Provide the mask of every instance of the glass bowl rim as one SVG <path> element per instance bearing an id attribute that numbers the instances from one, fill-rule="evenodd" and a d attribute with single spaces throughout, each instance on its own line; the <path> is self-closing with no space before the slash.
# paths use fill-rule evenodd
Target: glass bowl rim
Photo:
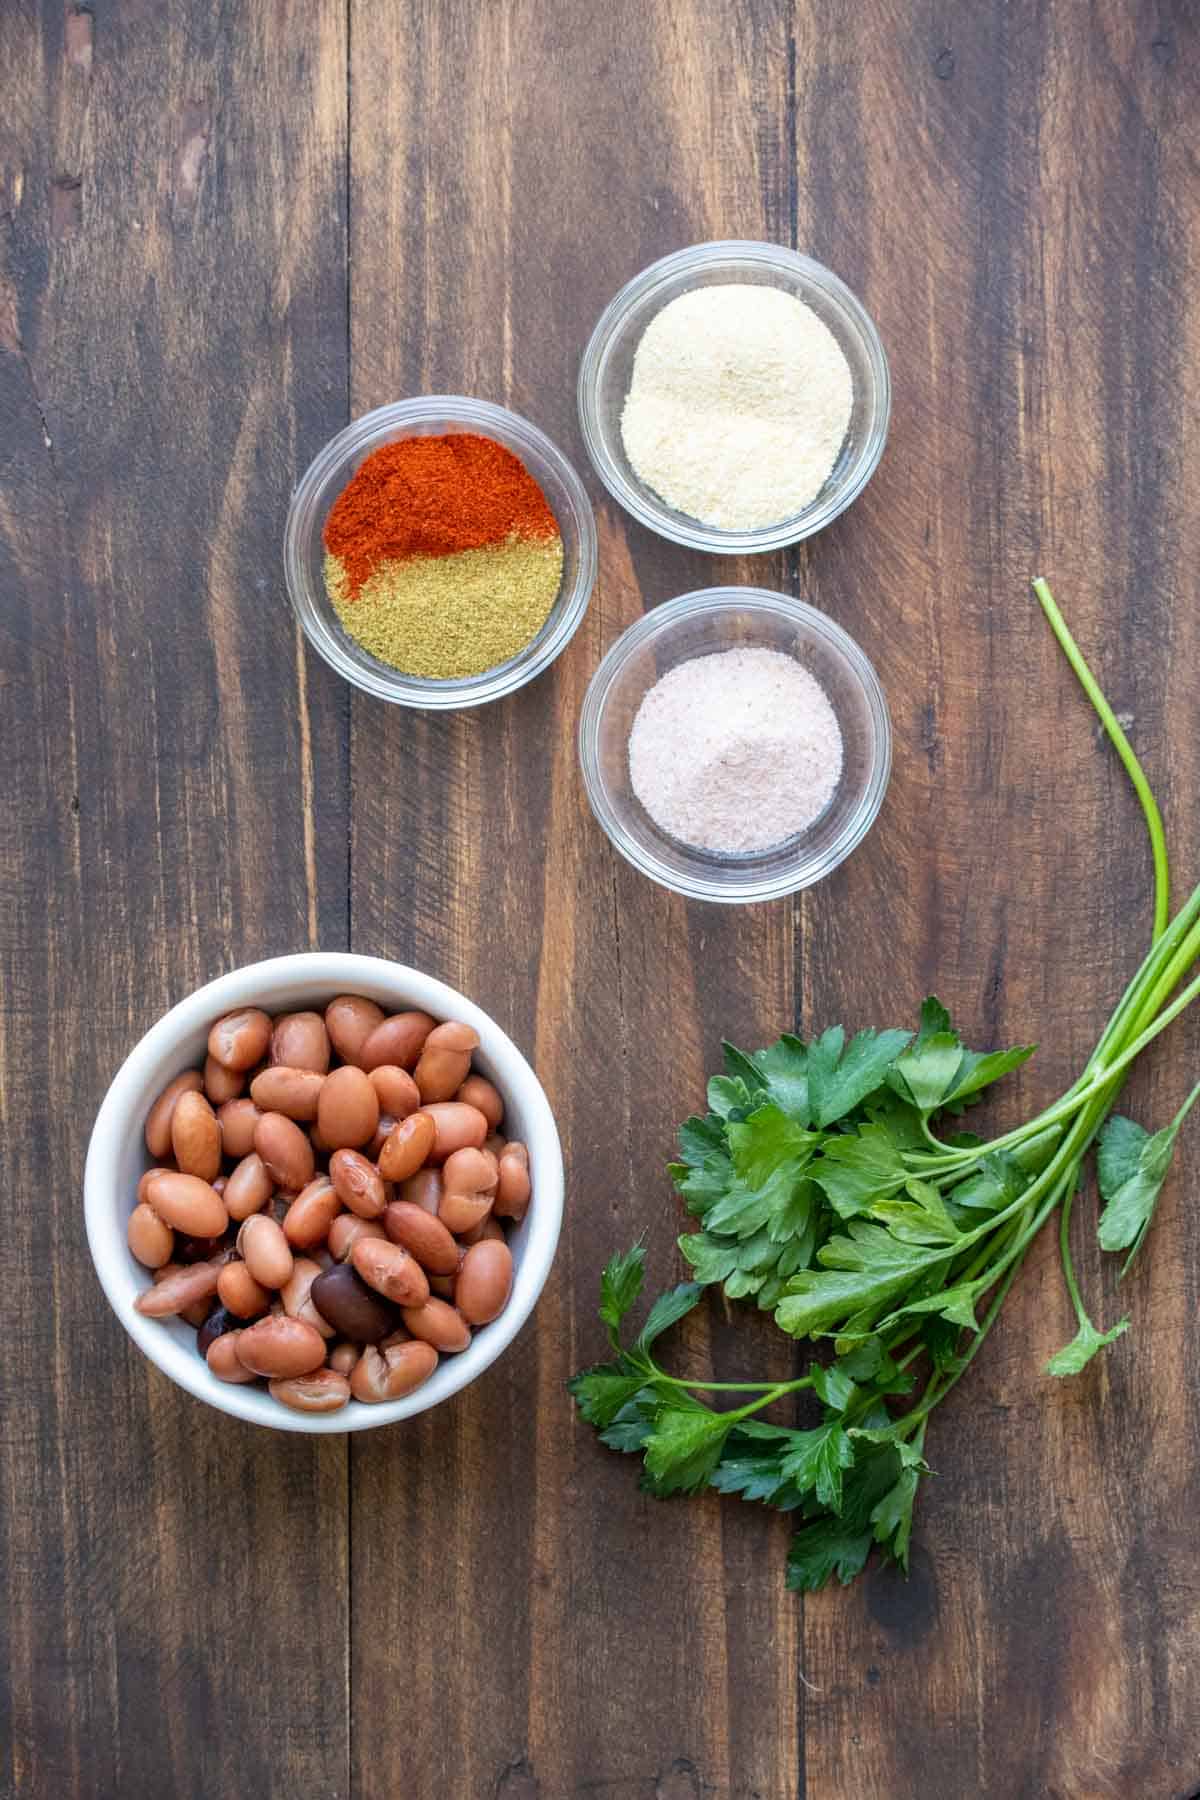
<path id="1" fill-rule="evenodd" d="M 863 840 L 878 815 L 889 783 L 892 757 L 892 729 L 886 697 L 873 663 L 845 629 L 807 602 L 772 590 L 740 584 L 697 589 L 658 605 L 623 631 L 603 657 L 585 691 L 578 729 L 578 753 L 588 800 L 596 820 L 619 852 L 645 876 L 686 897 L 720 903 L 747 904 L 783 897 L 816 884 L 847 859 Z M 680 874 L 637 843 L 621 821 L 599 769 L 597 749 L 601 717 L 613 687 L 632 654 L 685 619 L 724 611 L 757 612 L 803 626 L 840 659 L 865 697 L 874 735 L 874 753 L 870 774 L 863 791 L 841 830 L 820 856 L 805 858 L 802 850 L 775 874 L 732 886 L 717 876 Z"/>
<path id="2" fill-rule="evenodd" d="M 591 333 L 581 359 L 577 383 L 577 403 L 582 435 L 592 466 L 612 497 L 643 525 L 671 541 L 710 553 L 735 555 L 771 551 L 799 543 L 831 523 L 858 497 L 878 467 L 887 439 L 891 412 L 891 377 L 886 353 L 875 321 L 848 285 L 825 265 L 802 252 L 764 240 L 712 240 L 678 250 L 652 262 L 623 285 L 604 308 Z M 872 372 L 874 400 L 863 442 L 854 461 L 824 500 L 777 524 L 752 530 L 726 531 L 690 520 L 658 499 L 642 484 L 634 485 L 608 451 L 600 425 L 599 376 L 601 364 L 634 305 L 657 289 L 668 289 L 694 271 L 737 264 L 777 270 L 816 286 L 838 309 L 845 324 L 858 339 Z"/>
<path id="3" fill-rule="evenodd" d="M 598 568 L 598 540 L 594 512 L 581 477 L 563 451 L 537 425 L 506 407 L 464 395 L 434 394 L 408 397 L 373 409 L 348 422 L 318 452 L 292 490 L 282 541 L 285 581 L 292 610 L 308 642 L 329 666 L 355 687 L 385 701 L 421 710 L 465 710 L 513 694 L 545 671 L 565 649 L 584 618 L 594 587 Z M 302 546 L 335 468 L 349 454 L 388 441 L 386 434 L 395 427 L 440 421 L 477 428 L 481 435 L 495 435 L 497 426 L 551 465 L 568 496 L 571 511 L 563 535 L 572 530 L 578 542 L 578 568 L 573 586 L 560 592 L 549 616 L 551 626 L 536 655 L 523 664 L 512 659 L 480 675 L 434 680 L 388 671 L 385 664 L 361 668 L 346 653 L 322 613 L 304 565 Z"/>

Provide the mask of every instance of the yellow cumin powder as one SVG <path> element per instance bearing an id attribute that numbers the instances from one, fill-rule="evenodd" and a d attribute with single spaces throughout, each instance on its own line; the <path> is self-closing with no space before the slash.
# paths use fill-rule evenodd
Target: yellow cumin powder
<path id="1" fill-rule="evenodd" d="M 325 588 L 345 630 L 367 653 L 408 675 L 439 680 L 480 674 L 518 654 L 540 632 L 558 596 L 563 570 L 562 537 L 530 538 L 514 534 L 503 542 L 443 555 L 413 555 L 380 563 L 352 599 L 341 559 L 327 553 L 324 565 Z"/>

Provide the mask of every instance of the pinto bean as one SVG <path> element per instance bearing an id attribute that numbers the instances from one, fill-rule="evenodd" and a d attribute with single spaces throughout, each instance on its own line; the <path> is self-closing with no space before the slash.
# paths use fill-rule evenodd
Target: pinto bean
<path id="1" fill-rule="evenodd" d="M 384 1012 L 377 1004 L 363 997 L 346 995 L 333 999 L 325 1009 L 324 1020 L 333 1048 L 345 1063 L 362 1067 L 361 1052 L 364 1044 L 373 1030 L 384 1022 Z"/>
<path id="2" fill-rule="evenodd" d="M 363 1069 L 369 1071 L 383 1064 L 393 1064 L 408 1070 L 413 1069 L 436 1022 L 431 1016 L 423 1012 L 414 1010 L 391 1015 L 382 1020 L 371 1032 L 360 1047 L 359 1063 Z"/>
<path id="3" fill-rule="evenodd" d="M 325 1341 L 315 1328 L 299 1319 L 280 1314 L 262 1319 L 237 1334 L 235 1340 L 238 1357 L 247 1369 L 272 1379 L 304 1375 L 320 1367 L 325 1361 Z"/>
<path id="4" fill-rule="evenodd" d="M 322 1073 L 306 1068 L 275 1064 L 261 1071 L 251 1083 L 250 1098 L 264 1113 L 277 1112 L 294 1121 L 309 1122 L 317 1118 L 320 1097 L 327 1078 Z"/>
<path id="5" fill-rule="evenodd" d="M 330 1161 L 330 1179 L 343 1205 L 363 1219 L 373 1219 L 381 1215 L 387 1202 L 387 1192 L 383 1178 L 376 1167 L 365 1157 L 353 1149 L 342 1148 L 335 1151 Z"/>
<path id="6" fill-rule="evenodd" d="M 367 1403 L 377 1403 L 402 1397 L 412 1392 L 430 1378 L 437 1366 L 437 1353 L 429 1343 L 409 1341 L 391 1346 L 383 1353 L 371 1346 L 365 1348 L 350 1377 L 350 1389 L 354 1398 Z"/>
<path id="7" fill-rule="evenodd" d="M 208 1052 L 219 1063 L 228 1069 L 241 1072 L 252 1069 L 266 1054 L 270 1040 L 272 1023 L 268 1013 L 256 1008 L 245 1008 L 230 1013 L 215 1022 L 209 1033 Z"/>
<path id="8" fill-rule="evenodd" d="M 147 1149 L 156 1162 L 161 1162 L 172 1154 L 171 1135 L 171 1123 L 175 1105 L 184 1092 L 199 1092 L 203 1085 L 201 1074 L 195 1070 L 187 1070 L 169 1082 L 156 1099 L 146 1118 L 144 1132 Z"/>
<path id="9" fill-rule="evenodd" d="M 328 1071 L 330 1060 L 330 1040 L 324 1018 L 314 1010 L 280 1014 L 274 1021 L 269 1047 L 269 1059 L 272 1064 L 310 1071 L 323 1075 Z"/>

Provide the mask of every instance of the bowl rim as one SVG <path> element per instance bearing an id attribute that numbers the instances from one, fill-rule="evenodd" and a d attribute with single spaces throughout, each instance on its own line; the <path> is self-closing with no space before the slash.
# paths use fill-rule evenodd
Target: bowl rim
<path id="1" fill-rule="evenodd" d="M 892 727 L 885 693 L 872 661 L 844 628 L 809 603 L 777 591 L 745 585 L 724 585 L 689 591 L 651 609 L 619 635 L 600 662 L 585 692 L 578 729 L 578 751 L 585 789 L 594 816 L 617 850 L 639 871 L 661 885 L 687 897 L 725 904 L 749 904 L 783 897 L 816 884 L 847 859 L 863 840 L 879 813 L 890 778 L 892 755 Z M 689 617 L 726 611 L 765 613 L 802 625 L 839 656 L 857 682 L 867 703 L 875 736 L 875 756 L 865 790 L 842 830 L 819 858 L 793 864 L 778 874 L 732 888 L 719 880 L 679 873 L 642 848 L 624 828 L 600 771 L 596 750 L 602 716 L 612 690 L 632 654 Z"/>
<path id="2" fill-rule="evenodd" d="M 358 689 L 380 699 L 416 710 L 465 710 L 506 697 L 541 675 L 562 653 L 582 623 L 593 591 L 598 570 L 598 539 L 593 508 L 580 475 L 564 452 L 534 423 L 504 406 L 463 395 L 436 394 L 413 396 L 377 407 L 350 421 L 317 452 L 293 489 L 284 526 L 283 553 L 285 583 L 292 610 L 308 642 L 329 666 Z M 389 440 L 386 434 L 395 428 L 440 420 L 476 429 L 511 447 L 506 438 L 514 438 L 526 454 L 534 452 L 553 468 L 569 499 L 569 517 L 557 520 L 564 537 L 573 532 L 578 544 L 578 568 L 573 586 L 561 590 L 548 617 L 552 622 L 534 655 L 522 661 L 528 649 L 478 676 L 432 679 L 405 675 L 374 661 L 363 667 L 350 658 L 324 615 L 309 580 L 302 546 L 334 470 L 346 455 Z"/>
<path id="3" fill-rule="evenodd" d="M 764 240 L 727 239 L 691 245 L 653 261 L 623 285 L 600 314 L 583 352 L 577 380 L 577 403 L 583 440 L 594 469 L 612 497 L 643 525 L 671 541 L 712 554 L 740 555 L 772 551 L 799 543 L 824 528 L 851 505 L 874 474 L 885 448 L 891 417 L 891 381 L 887 355 L 876 323 L 852 289 L 827 266 L 798 250 Z M 775 269 L 820 290 L 837 307 L 848 330 L 858 338 L 873 376 L 874 404 L 860 451 L 831 492 L 798 514 L 769 527 L 729 532 L 691 519 L 666 505 L 646 485 L 628 479 L 620 463 L 610 454 L 600 422 L 599 377 L 602 363 L 633 305 L 658 289 L 670 289 L 692 272 L 724 266 Z"/>
<path id="4" fill-rule="evenodd" d="M 244 965 L 203 984 L 172 1006 L 131 1048 L 104 1095 L 91 1133 L 84 1170 L 84 1208 L 88 1245 L 99 1282 L 116 1316 L 137 1347 L 174 1383 L 219 1411 L 273 1429 L 333 1435 L 390 1424 L 432 1408 L 464 1389 L 503 1354 L 527 1321 L 546 1283 L 558 1244 L 564 1204 L 564 1172 L 560 1140 L 550 1104 L 536 1072 L 507 1033 L 484 1010 L 452 986 L 403 964 L 350 952 L 302 952 Z M 306 987 L 392 995 L 398 1009 L 408 1005 L 470 1022 L 481 1035 L 481 1047 L 509 1099 L 519 1090 L 536 1196 L 509 1303 L 499 1318 L 480 1330 L 464 1353 L 442 1358 L 431 1380 L 406 1397 L 372 1406 L 353 1401 L 334 1414 L 301 1414 L 271 1400 L 265 1389 L 218 1382 L 200 1358 L 133 1308 L 132 1297 L 145 1283 L 131 1288 L 123 1220 L 113 1225 L 113 1165 L 117 1144 L 132 1127 L 139 1141 L 158 1062 L 185 1036 L 234 1007 L 259 1003 L 273 1010 L 272 989 L 285 988 L 289 999 L 298 999 Z"/>

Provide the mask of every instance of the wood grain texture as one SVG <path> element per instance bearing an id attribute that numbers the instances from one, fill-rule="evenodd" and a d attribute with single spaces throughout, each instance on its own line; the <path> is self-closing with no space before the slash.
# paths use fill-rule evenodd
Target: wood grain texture
<path id="1" fill-rule="evenodd" d="M 594 1309 L 598 1270 L 613 1246 L 646 1233 L 659 1278 L 674 1268 L 675 1205 L 660 1170 L 725 1028 L 758 1040 L 790 1016 L 791 924 L 787 905 L 735 920 L 673 901 L 627 870 L 590 820 L 577 775 L 575 728 L 585 684 L 604 646 L 650 602 L 713 579 L 711 567 L 636 531 L 606 502 L 599 506 L 603 573 L 584 626 L 554 671 L 512 702 L 457 719 L 399 719 L 354 700 L 353 947 L 407 957 L 461 985 L 499 1018 L 533 1057 L 557 1111 L 570 1171 L 566 1230 L 551 1284 L 519 1345 L 478 1385 L 412 1431 L 353 1446 L 354 1589 L 373 1598 L 353 1615 L 353 1686 L 366 1700 L 354 1739 L 357 1792 L 391 1794 L 389 1693 L 410 1694 L 405 1750 L 415 1793 L 449 1780 L 465 1795 L 796 1793 L 796 1612 L 764 1558 L 757 1523 L 705 1505 L 662 1516 L 574 1422 L 563 1382 L 600 1349 Z M 651 258 L 694 238 L 787 231 L 787 43 L 779 10 L 686 5 L 656 19 L 632 4 L 597 13 L 527 4 L 352 9 L 351 330 L 354 411 L 413 392 L 469 392 L 529 415 L 584 465 L 574 408 L 576 366 L 586 334 L 611 293 Z M 764 1639 L 775 1650 L 754 1691 L 727 1672 L 761 1662 Z M 393 1539 L 372 1529 L 386 1508 L 408 1549 L 397 1572 Z M 711 45 L 733 39 L 739 54 L 715 80 Z M 404 1624 L 416 1610 L 441 1622 L 417 1641 Z"/>
<path id="2" fill-rule="evenodd" d="M 345 936 L 345 700 L 335 680 L 304 666 L 281 588 L 278 545 L 292 477 L 344 415 L 346 388 L 344 182 L 345 37 L 342 10 L 324 2 L 249 12 L 235 33 L 201 9 L 98 4 L 4 7 L 0 27 L 6 93 L 0 214 L 0 579 L 3 583 L 0 976 L 7 1342 L 0 1373 L 0 1529 L 4 1575 L 0 1793 L 58 1799 L 347 1791 L 346 1620 L 348 1610 L 345 1446 L 262 1436 L 189 1400 L 157 1374 L 125 1338 L 90 1271 L 80 1194 L 89 1122 L 118 1063 L 167 1006 L 214 973 L 266 954 Z M 318 1593 L 328 1629 L 310 1629 Z"/>
<path id="3" fill-rule="evenodd" d="M 1120 1293 L 1094 1248 L 1094 1198 L 1077 1209 L 1079 1271 L 1098 1318 L 1133 1312 L 1135 1333 L 1070 1386 L 1038 1373 L 1071 1329 L 1053 1244 L 1039 1244 L 977 1366 L 935 1421 L 909 1584 L 886 1572 L 801 1603 L 783 1591 L 784 1525 L 735 1502 L 654 1503 L 572 1417 L 563 1380 L 602 1349 L 594 1292 L 605 1256 L 644 1232 L 654 1281 L 674 1279 L 679 1208 L 660 1169 L 727 1036 L 749 1046 L 789 1025 L 905 1023 L 933 988 L 973 1040 L 1045 1044 L 990 1116 L 1009 1123 L 1072 1079 L 1149 933 L 1149 863 L 1136 807 L 1027 591 L 1031 573 L 1048 575 L 1162 796 L 1183 882 L 1200 875 L 1198 576 L 1200 31 L 1187 0 L 1027 0 L 986 8 L 928 0 L 681 0 L 659 7 L 504 0 L 340 0 L 180 9 L 159 0 L 18 0 L 0 17 L 0 739 L 0 1059 L 8 1329 L 0 1373 L 0 1796 L 256 1795 L 432 1800 L 1179 1800 L 1200 1790 L 1200 1613 L 1192 1523 L 1200 1503 L 1200 1416 L 1186 1355 L 1200 1298 L 1186 1174 L 1169 1183 L 1151 1246 Z M 557 1110 L 569 1164 L 568 1222 L 549 1287 L 517 1346 L 470 1391 L 412 1426 L 339 1444 L 259 1439 L 170 1390 L 128 1347 L 90 1275 L 78 1200 L 87 1124 L 117 1062 L 170 1001 L 224 967 L 319 942 L 408 960 L 468 990 L 534 1058 Z M 585 468 L 573 401 L 579 351 L 610 294 L 655 256 L 708 236 L 792 241 L 857 288 L 884 332 L 896 390 L 891 445 L 866 495 L 821 538 L 779 558 L 719 563 L 669 546 L 629 522 L 595 484 L 602 572 L 586 622 L 553 673 L 503 705 L 445 720 L 354 699 L 297 641 L 282 593 L 278 550 L 289 488 L 345 417 L 420 390 L 469 392 L 531 416 Z M 720 579 L 800 592 L 847 626 L 877 662 L 893 706 L 896 772 L 878 827 L 847 866 L 799 902 L 737 912 L 682 904 L 632 873 L 589 818 L 573 738 L 584 686 L 602 651 L 645 607 Z M 681 1359 L 735 1377 L 793 1362 L 768 1326 L 712 1305 L 684 1334 Z M 1195 1077 L 1200 1021 L 1187 1021 L 1129 1086 L 1128 1110 L 1161 1123 Z"/>
<path id="4" fill-rule="evenodd" d="M 1196 258 L 1196 26 L 1185 7 L 872 8 L 870 30 L 830 84 L 829 52 L 843 9 L 815 5 L 797 45 L 801 168 L 830 170 L 807 225 L 811 243 L 866 295 L 888 343 L 896 385 L 895 427 L 885 464 L 860 505 L 812 551 L 813 596 L 852 627 L 886 670 L 898 737 L 895 782 L 877 833 L 810 904 L 805 1017 L 907 1022 L 923 993 L 935 987 L 971 1039 L 1045 1046 L 989 1115 L 1010 1123 L 1072 1080 L 1149 937 L 1151 869 L 1137 805 L 1027 590 L 1030 575 L 1045 573 L 1136 741 L 1165 806 L 1182 882 L 1197 879 L 1196 515 L 1182 475 L 1197 447 L 1196 300 L 1184 272 Z M 1076 1382 L 1058 1387 L 1039 1368 L 1075 1330 L 1052 1241 L 1039 1242 L 984 1353 L 931 1429 L 927 1452 L 938 1474 L 922 1507 L 910 1584 L 877 1572 L 852 1592 L 823 1594 L 806 1606 L 805 1667 L 822 1692 L 805 1696 L 806 1767 L 813 1795 L 1053 1795 L 1072 1800 L 1191 1794 L 1199 1783 L 1196 1580 L 1189 1528 L 1198 1480 L 1195 1388 L 1177 1364 L 1195 1309 L 1196 1279 L 1177 1177 L 1165 1199 L 1152 1250 L 1121 1292 L 1094 1247 L 1094 1195 L 1078 1206 L 1075 1235 L 1086 1294 L 1106 1324 L 1130 1308 L 1135 1332 Z M 1132 1083 L 1124 1104 L 1146 1121 L 1165 1122 L 1192 1081 L 1200 1037 L 1189 1020 Z M 862 928 L 868 918 L 888 921 L 876 950 Z"/>

